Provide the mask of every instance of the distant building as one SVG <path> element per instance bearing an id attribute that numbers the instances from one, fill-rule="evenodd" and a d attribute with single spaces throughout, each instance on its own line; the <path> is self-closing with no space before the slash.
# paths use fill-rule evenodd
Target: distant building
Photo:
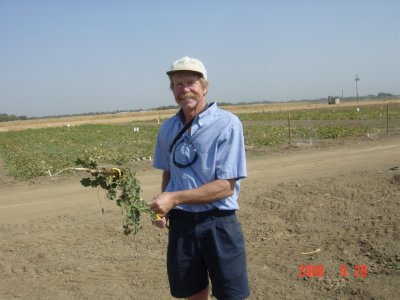
<path id="1" fill-rule="evenodd" d="M 340 102 L 340 98 L 336 96 L 328 96 L 328 104 L 339 104 Z"/>

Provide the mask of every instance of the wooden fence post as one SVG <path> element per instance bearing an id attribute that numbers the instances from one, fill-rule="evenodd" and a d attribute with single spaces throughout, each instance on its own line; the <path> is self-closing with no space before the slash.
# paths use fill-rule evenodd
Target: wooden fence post
<path id="1" fill-rule="evenodd" d="M 289 134 L 289 146 L 291 146 L 291 123 L 290 112 L 288 115 L 288 120 Z"/>
<path id="2" fill-rule="evenodd" d="M 387 135 L 389 135 L 389 104 L 387 104 L 387 115 L 386 113 L 387 119 L 387 125 L 386 123 L 387 127 Z"/>

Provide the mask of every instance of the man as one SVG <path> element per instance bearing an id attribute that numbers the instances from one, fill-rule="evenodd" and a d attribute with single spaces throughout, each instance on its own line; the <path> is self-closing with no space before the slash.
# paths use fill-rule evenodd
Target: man
<path id="1" fill-rule="evenodd" d="M 161 194 L 153 198 L 150 205 L 153 211 L 161 215 L 161 219 L 154 223 L 159 227 L 165 227 L 169 222 L 169 238 L 167 254 L 167 268 L 171 294 L 176 298 L 208 299 L 210 278 L 213 296 L 219 299 L 246 299 L 250 293 L 248 285 L 244 239 L 240 225 L 236 218 L 235 211 L 239 208 L 237 203 L 241 179 L 247 176 L 242 125 L 236 116 L 218 108 L 216 103 L 206 103 L 205 97 L 208 90 L 207 72 L 202 62 L 194 58 L 184 57 L 173 63 L 167 74 L 170 80 L 170 87 L 177 103 L 180 107 L 179 112 L 164 123 L 159 130 L 153 163 L 154 167 L 163 170 L 162 177 Z"/>

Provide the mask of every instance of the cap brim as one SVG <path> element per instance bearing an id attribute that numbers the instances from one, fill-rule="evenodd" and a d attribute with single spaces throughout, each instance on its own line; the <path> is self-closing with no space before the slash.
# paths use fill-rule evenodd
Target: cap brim
<path id="1" fill-rule="evenodd" d="M 191 70 L 187 69 L 181 69 L 177 70 L 168 71 L 165 73 L 169 76 L 173 75 L 173 74 L 178 72 L 182 72 L 186 71 L 187 72 L 191 72 L 199 74 L 202 78 L 204 78 L 204 74 L 198 71 Z"/>

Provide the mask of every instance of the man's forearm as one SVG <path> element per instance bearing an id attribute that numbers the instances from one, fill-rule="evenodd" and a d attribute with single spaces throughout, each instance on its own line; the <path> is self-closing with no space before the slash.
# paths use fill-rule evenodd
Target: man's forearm
<path id="1" fill-rule="evenodd" d="M 233 195 L 234 191 L 234 186 L 237 179 L 228 180 L 224 180 L 220 179 L 204 185 L 198 188 L 173 192 L 171 192 L 171 198 L 174 203 L 174 206 L 181 204 L 203 204 L 211 202 L 225 198 Z"/>
<path id="2" fill-rule="evenodd" d="M 236 179 L 226 180 L 220 179 L 206 184 L 198 188 L 178 191 L 170 192 L 165 192 L 165 189 L 170 179 L 170 172 L 163 172 L 162 179 L 162 193 L 154 197 L 150 204 L 151 209 L 158 214 L 166 214 L 177 205 L 182 204 L 204 204 L 219 200 L 233 195 Z"/>

